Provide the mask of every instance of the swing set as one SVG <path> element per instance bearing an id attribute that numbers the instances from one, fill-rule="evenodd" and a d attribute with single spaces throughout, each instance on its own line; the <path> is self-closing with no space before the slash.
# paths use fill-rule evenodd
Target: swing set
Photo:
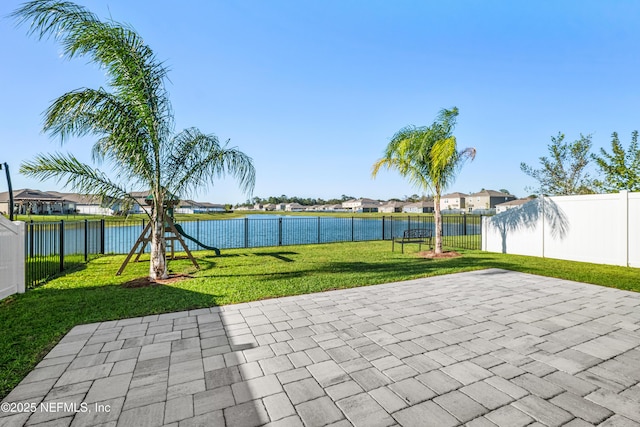
<path id="1" fill-rule="evenodd" d="M 174 222 L 173 211 L 177 201 L 170 201 L 165 204 L 164 218 L 165 240 L 167 241 L 171 254 L 170 259 L 175 260 L 175 242 L 178 242 L 182 247 L 194 266 L 199 269 L 199 265 L 184 241 L 183 237 L 192 241 L 204 249 L 214 251 L 216 256 L 220 256 L 220 251 L 218 248 L 206 245 L 186 233 L 182 227 Z M 152 235 L 151 220 L 145 227 L 119 269 L 116 274 L 117 276 L 121 275 L 133 256 L 137 253 L 133 262 L 138 262 L 147 245 L 151 243 Z M 153 204 L 152 200 L 148 197 L 146 200 L 147 204 Z"/>

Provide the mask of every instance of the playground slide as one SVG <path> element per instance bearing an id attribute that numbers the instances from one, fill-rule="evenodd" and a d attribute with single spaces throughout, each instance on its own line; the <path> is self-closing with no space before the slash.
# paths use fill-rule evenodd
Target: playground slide
<path id="1" fill-rule="evenodd" d="M 209 246 L 206 245 L 189 235 L 185 233 L 185 232 L 182 227 L 178 224 L 174 224 L 176 231 L 189 240 L 193 241 L 195 243 L 201 247 L 205 249 L 214 251 L 218 257 L 219 255 L 220 257 L 220 250 L 217 248 Z"/>

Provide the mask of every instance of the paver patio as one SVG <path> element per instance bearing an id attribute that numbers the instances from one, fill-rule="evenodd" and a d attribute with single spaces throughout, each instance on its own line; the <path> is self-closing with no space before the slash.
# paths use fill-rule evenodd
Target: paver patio
<path id="1" fill-rule="evenodd" d="M 567 425 L 640 426 L 640 294 L 545 277 L 494 269 L 395 283 L 78 326 L 73 329 L 4 400 L 14 411 L 27 404 L 34 406 L 24 413 L 0 412 L 0 425 L 217 426 L 350 426 L 484 426 Z"/>

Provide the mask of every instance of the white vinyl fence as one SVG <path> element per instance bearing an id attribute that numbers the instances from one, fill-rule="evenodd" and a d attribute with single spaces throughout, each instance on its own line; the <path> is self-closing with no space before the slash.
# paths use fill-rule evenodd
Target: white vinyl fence
<path id="1" fill-rule="evenodd" d="M 622 266 L 640 267 L 640 193 L 631 193 L 623 191 L 619 193 L 575 196 L 540 197 L 523 205 L 483 220 L 482 233 L 482 246 L 484 251 L 536 256 Z"/>
<path id="2" fill-rule="evenodd" d="M 23 293 L 25 290 L 25 238 L 24 232 L 25 226 L 24 222 L 11 222 L 0 214 L 0 300 L 15 293 Z"/>

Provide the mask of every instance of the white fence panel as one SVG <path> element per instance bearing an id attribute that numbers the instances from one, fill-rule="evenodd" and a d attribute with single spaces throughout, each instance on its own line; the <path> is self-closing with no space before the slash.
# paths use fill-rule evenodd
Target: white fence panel
<path id="1" fill-rule="evenodd" d="M 640 268 L 640 193 L 629 193 L 628 204 L 628 228 L 629 230 L 628 235 L 628 252 L 629 266 Z"/>
<path id="2" fill-rule="evenodd" d="M 24 222 L 12 222 L 0 215 L 0 300 L 15 293 L 23 293 L 25 290 L 25 245 Z"/>
<path id="3" fill-rule="evenodd" d="M 629 193 L 624 191 L 616 194 L 606 194 L 575 196 L 543 197 L 484 220 L 483 227 L 483 250 L 513 254 L 529 255 L 596 263 L 640 267 L 640 193 Z"/>

